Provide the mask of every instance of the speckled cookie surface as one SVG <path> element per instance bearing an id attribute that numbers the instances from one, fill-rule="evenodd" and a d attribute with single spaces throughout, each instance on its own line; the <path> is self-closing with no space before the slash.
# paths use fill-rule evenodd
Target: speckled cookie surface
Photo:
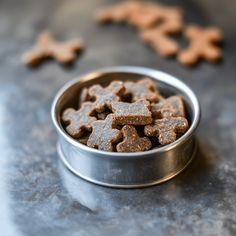
<path id="1" fill-rule="evenodd" d="M 139 100 L 133 103 L 117 102 L 113 102 L 112 105 L 112 110 L 114 113 L 115 120 L 117 124 L 122 125 L 127 125 L 125 124 L 134 125 L 144 125 L 152 123 L 152 114 L 149 109 L 150 107 L 150 102 L 145 100 Z"/>
<path id="2" fill-rule="evenodd" d="M 120 140 L 122 136 L 121 131 L 115 128 L 114 121 L 114 115 L 111 114 L 107 116 L 105 120 L 101 120 L 93 122 L 92 127 L 92 132 L 86 144 L 90 147 L 96 148 L 100 150 L 107 151 L 114 151 L 114 143 L 119 141 Z"/>
<path id="3" fill-rule="evenodd" d="M 105 151 L 116 152 L 140 152 L 149 150 L 160 146 L 169 144 L 173 142 L 180 136 L 186 132 L 189 126 L 188 121 L 185 117 L 185 111 L 184 102 L 181 96 L 175 95 L 168 97 L 163 96 L 157 87 L 154 81 L 150 78 L 144 78 L 136 81 L 123 81 L 115 80 L 104 86 L 97 84 L 82 89 L 78 95 L 79 104 L 80 110 L 75 110 L 72 108 L 67 108 L 62 115 L 62 119 L 65 129 L 68 134 L 79 142 L 90 147 Z"/>
<path id="4" fill-rule="evenodd" d="M 153 102 L 157 100 L 159 97 L 159 93 L 154 83 L 151 79 L 147 78 L 145 78 L 141 80 L 136 82 L 132 81 L 128 81 L 124 83 L 125 89 L 126 89 L 126 93 L 131 95 L 132 97 L 132 101 L 134 102 L 140 99 L 145 99 Z"/>
<path id="5" fill-rule="evenodd" d="M 159 143 L 163 145 L 165 145 L 174 142 L 176 139 L 176 135 L 184 133 L 188 128 L 188 120 L 182 117 L 167 117 L 169 118 L 164 118 L 155 120 L 153 124 L 145 126 L 145 127 L 144 131 L 147 136 L 154 136 L 158 137 Z"/>
<path id="6" fill-rule="evenodd" d="M 90 96 L 91 97 L 95 97 L 95 102 L 94 104 L 96 111 L 101 112 L 103 112 L 107 107 L 110 108 L 111 108 L 111 103 L 115 101 L 120 101 L 121 99 L 121 95 L 124 91 L 125 90 L 124 85 L 122 81 L 112 81 L 107 87 L 103 88 L 101 85 L 97 84 L 89 88 L 88 92 Z"/>
<path id="7" fill-rule="evenodd" d="M 152 104 L 151 108 L 153 116 L 156 117 L 163 117 L 172 116 L 179 117 L 177 116 L 184 117 L 185 117 L 185 112 L 184 105 L 183 101 L 181 97 L 176 95 L 177 96 L 172 96 L 159 102 L 160 103 Z"/>
<path id="8" fill-rule="evenodd" d="M 117 145 L 117 151 L 120 152 L 138 152 L 145 151 L 151 149 L 152 145 L 151 141 L 146 137 L 140 137 L 137 132 L 134 126 L 129 125 L 125 125 L 121 130 L 123 134 L 124 140 Z"/>
<path id="9" fill-rule="evenodd" d="M 91 130 L 92 124 L 96 119 L 96 118 L 91 116 L 91 114 L 94 108 L 93 103 L 89 102 L 85 102 L 79 110 L 76 110 L 72 108 L 69 108 L 64 111 L 62 115 L 62 121 L 69 125 L 66 126 L 66 132 L 67 130 L 68 134 L 75 138 L 78 138 L 82 136 L 84 130 Z"/>

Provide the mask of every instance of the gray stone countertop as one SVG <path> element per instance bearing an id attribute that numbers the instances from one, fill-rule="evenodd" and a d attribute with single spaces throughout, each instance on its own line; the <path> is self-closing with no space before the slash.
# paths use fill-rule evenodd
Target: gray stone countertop
<path id="1" fill-rule="evenodd" d="M 236 5 L 234 1 L 208 0 L 167 0 L 166 4 L 182 6 L 185 11 L 186 21 L 203 25 L 219 25 L 225 34 L 224 61 L 217 65 L 202 63 L 191 69 L 181 66 L 174 60 L 164 59 L 157 55 L 147 46 L 140 42 L 135 31 L 126 26 L 116 25 L 100 26 L 95 23 L 92 16 L 95 10 L 116 1 L 74 0 L 43 0 L 39 1 L 23 0 L 1 0 L 0 5 L 0 202 L 0 236 L 95 236 L 116 235 L 121 236 L 161 235 L 174 236 L 196 235 L 219 236 L 236 235 L 236 66 L 236 34 L 235 27 Z M 62 85 L 79 74 L 99 68 L 118 65 L 127 65 L 144 66 L 164 71 L 176 76 L 189 85 L 196 93 L 200 101 L 202 109 L 202 121 L 197 133 L 199 148 L 195 161 L 181 174 L 169 182 L 150 188 L 130 190 L 118 190 L 96 186 L 74 176 L 59 162 L 56 149 L 57 135 L 50 118 L 50 108 L 53 97 Z M 72 68 L 65 68 L 52 61 L 47 61 L 36 69 L 30 69 L 21 64 L 20 57 L 32 44 L 38 33 L 45 28 L 49 29 L 61 40 L 69 39 L 80 35 L 85 41 L 87 47 L 85 52 L 79 56 Z"/>

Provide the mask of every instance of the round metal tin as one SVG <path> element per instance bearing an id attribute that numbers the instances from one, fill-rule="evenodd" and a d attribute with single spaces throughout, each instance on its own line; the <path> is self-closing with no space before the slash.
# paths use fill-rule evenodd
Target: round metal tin
<path id="1" fill-rule="evenodd" d="M 54 99 L 51 112 L 53 122 L 59 134 L 58 147 L 58 152 L 64 164 L 75 174 L 88 181 L 105 186 L 121 188 L 133 188 L 149 186 L 164 182 L 172 178 L 182 171 L 191 161 L 194 156 L 196 148 L 196 143 L 194 135 L 200 120 L 200 108 L 198 100 L 192 90 L 185 84 L 178 79 L 165 73 L 151 69 L 139 67 L 121 66 L 101 69 L 78 77 L 65 85 L 58 93 Z M 80 143 L 68 135 L 65 131 L 61 123 L 61 114 L 64 109 L 68 107 L 76 107 L 77 103 L 76 99 L 82 89 L 96 83 L 104 85 L 108 84 L 111 80 L 137 80 L 144 77 L 148 77 L 154 80 L 163 94 L 167 95 L 180 94 L 184 101 L 190 125 L 189 129 L 185 134 L 169 145 L 143 152 L 131 153 L 106 152 L 88 147 Z"/>

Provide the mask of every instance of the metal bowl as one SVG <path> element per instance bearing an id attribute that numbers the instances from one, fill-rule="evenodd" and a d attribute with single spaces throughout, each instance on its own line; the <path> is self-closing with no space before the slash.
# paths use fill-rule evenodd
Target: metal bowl
<path id="1" fill-rule="evenodd" d="M 136 67 L 112 67 L 98 70 L 79 77 L 67 83 L 57 94 L 52 105 L 52 119 L 55 127 L 59 134 L 58 147 L 58 152 L 61 159 L 66 166 L 75 174 L 88 181 L 105 186 L 121 188 L 133 188 L 149 186 L 161 183 L 172 178 L 182 171 L 193 159 L 196 149 L 196 142 L 194 136 L 195 132 L 200 120 L 200 108 L 197 98 L 189 87 L 175 77 L 162 72 L 146 68 Z M 87 87 L 96 83 L 106 85 L 113 80 L 138 80 L 145 76 L 153 79 L 162 93 L 167 96 L 175 94 L 180 94 L 183 98 L 190 126 L 189 130 L 185 134 L 169 145 L 143 152 L 129 153 L 122 153 L 102 151 L 88 147 L 80 143 L 68 135 L 65 131 L 61 123 L 61 115 L 64 109 L 70 107 L 77 108 L 78 104 L 77 98 L 82 88 Z"/>

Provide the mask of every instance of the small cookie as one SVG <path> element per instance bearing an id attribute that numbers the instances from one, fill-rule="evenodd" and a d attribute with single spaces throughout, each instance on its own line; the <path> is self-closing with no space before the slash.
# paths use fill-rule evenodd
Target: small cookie
<path id="1" fill-rule="evenodd" d="M 116 143 L 122 138 L 122 134 L 120 130 L 116 129 L 115 128 L 114 116 L 110 113 L 106 118 L 105 120 L 100 120 L 93 122 L 92 127 L 92 132 L 87 142 L 88 147 L 98 148 L 99 150 L 110 151 L 114 151 L 114 143 Z"/>
<path id="2" fill-rule="evenodd" d="M 124 140 L 117 145 L 117 151 L 120 152 L 138 152 L 145 151 L 151 149 L 152 145 L 151 141 L 146 137 L 139 137 L 139 136 L 134 126 L 126 125 L 121 130 L 123 134 Z"/>
<path id="3" fill-rule="evenodd" d="M 164 34 L 157 29 L 153 28 L 154 29 L 147 30 L 143 32 L 141 32 L 140 36 L 142 40 L 148 44 L 158 53 L 162 56 L 165 57 L 171 57 L 177 54 L 178 50 L 179 50 L 179 46 L 175 41 L 165 34 Z"/>
<path id="4" fill-rule="evenodd" d="M 132 96 L 132 101 L 134 102 L 140 99 L 146 99 L 152 102 L 155 102 L 159 97 L 159 93 L 156 88 L 154 82 L 150 79 L 148 77 L 137 82 L 128 81 L 124 83 L 125 89 L 126 94 L 131 94 Z"/>
<path id="5" fill-rule="evenodd" d="M 107 87 L 103 88 L 101 85 L 97 84 L 90 87 L 88 92 L 90 97 L 95 97 L 95 108 L 97 112 L 102 112 L 107 108 L 111 109 L 111 103 L 114 101 L 119 101 L 121 100 L 121 96 L 125 89 L 124 85 L 122 81 L 113 81 Z"/>
<path id="6" fill-rule="evenodd" d="M 29 52 L 24 54 L 23 57 L 23 61 L 25 64 L 32 65 L 37 65 L 43 60 L 47 58 L 53 58 L 62 64 L 66 64 L 70 63 L 76 58 L 76 54 L 75 52 L 81 51 L 84 47 L 82 41 L 78 39 L 62 43 L 55 41 L 51 34 L 52 33 L 45 31 L 47 32 L 42 32 L 38 37 L 36 44 Z"/>
<path id="7" fill-rule="evenodd" d="M 164 34 L 172 34 L 181 32 L 184 26 L 183 17 L 183 12 L 181 8 L 177 7 L 163 7 L 162 13 L 163 17 L 162 23 L 156 26 L 159 30 L 161 32 Z"/>
<path id="8" fill-rule="evenodd" d="M 130 25 L 140 30 L 149 28 L 159 23 L 163 20 L 163 15 L 162 13 L 163 9 L 161 5 L 149 3 L 140 3 L 140 6 L 135 9 L 131 12 L 130 13 L 128 18 L 127 21 Z"/>
<path id="9" fill-rule="evenodd" d="M 151 124 L 152 122 L 152 114 L 149 110 L 150 106 L 150 102 L 145 100 L 139 100 L 133 103 L 117 102 L 112 102 L 112 110 L 114 113 L 116 124 L 121 125 L 144 125 Z"/>
<path id="10" fill-rule="evenodd" d="M 182 117 L 166 117 L 164 118 L 155 120 L 153 124 L 149 125 L 146 125 L 144 129 L 144 133 L 148 136 L 153 136 L 157 137 L 160 144 L 165 145 L 169 144 L 175 141 L 177 136 L 177 134 L 182 134 L 186 132 L 188 128 L 188 120 Z"/>
<path id="11" fill-rule="evenodd" d="M 98 12 L 96 15 L 96 20 L 101 23 L 105 23 L 110 22 L 119 23 L 127 21 L 127 20 L 129 17 L 131 12 L 136 11 L 134 10 L 140 7 L 140 3 L 135 1 L 128 1 L 120 4 L 115 5 L 111 7 L 108 7 L 102 10 L 98 11 Z"/>
<path id="12" fill-rule="evenodd" d="M 172 96 L 159 102 L 160 103 L 152 104 L 151 106 L 151 110 L 154 117 L 158 118 L 171 116 L 180 117 L 185 117 L 185 112 L 184 105 L 183 101 L 181 97 L 176 95 L 177 96 Z"/>
<path id="13" fill-rule="evenodd" d="M 162 9 L 162 18 L 163 18 L 161 23 L 149 29 L 143 30 L 140 34 L 140 38 L 145 42 L 151 45 L 155 51 L 157 51 L 161 56 L 166 57 L 175 56 L 179 49 L 179 47 L 178 43 L 173 40 L 170 36 L 173 34 L 179 33 L 182 29 L 183 28 L 182 11 L 178 8 L 168 8 L 166 7 Z"/>
<path id="14" fill-rule="evenodd" d="M 96 118 L 91 116 L 92 113 L 94 108 L 93 103 L 89 102 L 85 102 L 79 110 L 74 110 L 73 108 L 69 108 L 64 111 L 62 115 L 62 121 L 69 125 L 66 126 L 66 131 L 74 138 L 80 138 L 83 134 L 84 130 L 86 130 L 91 131 L 92 123 L 97 120 Z"/>
<path id="15" fill-rule="evenodd" d="M 192 65 L 197 63 L 200 59 L 204 59 L 210 62 L 215 62 L 219 60 L 222 56 L 220 48 L 214 44 L 221 42 L 223 40 L 223 36 L 221 32 L 218 28 L 213 27 L 205 28 L 205 29 L 198 26 L 193 25 L 189 25 L 184 31 L 185 38 L 186 37 L 189 41 L 189 47 L 183 50 L 179 53 L 178 58 L 179 62 L 185 65 Z"/>

